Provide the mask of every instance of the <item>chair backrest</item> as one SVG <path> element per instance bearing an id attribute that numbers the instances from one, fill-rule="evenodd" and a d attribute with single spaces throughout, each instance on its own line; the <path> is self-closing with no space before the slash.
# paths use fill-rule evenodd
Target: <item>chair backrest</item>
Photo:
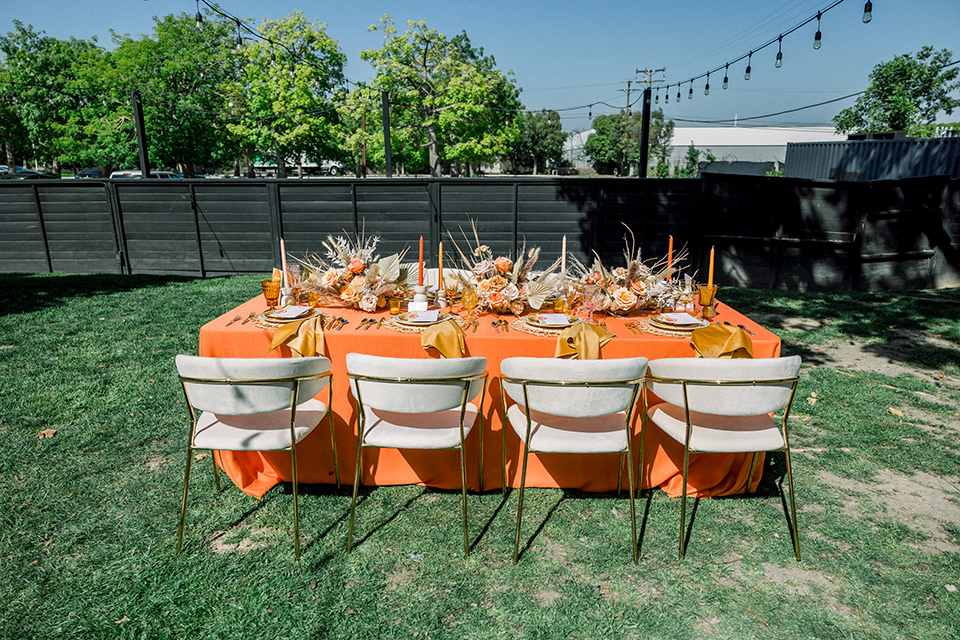
<path id="1" fill-rule="evenodd" d="M 684 407 L 683 387 L 679 380 L 687 381 L 687 397 L 690 409 L 699 412 L 731 416 L 759 415 L 782 410 L 789 402 L 794 380 L 798 375 L 801 364 L 800 356 L 775 358 L 739 359 L 666 358 L 651 361 L 649 369 L 653 378 L 648 383 L 649 390 L 665 401 L 676 406 Z M 736 381 L 761 383 L 773 380 L 786 380 L 778 384 L 713 384 L 717 381 Z M 654 378 L 672 379 L 676 382 L 661 382 Z M 702 381 L 698 385 L 689 381 Z"/>
<path id="2" fill-rule="evenodd" d="M 331 368 L 330 360 L 324 357 L 282 358 L 220 358 L 177 355 L 176 366 L 181 378 L 196 379 L 184 382 L 191 405 L 201 410 L 219 414 L 236 415 L 267 413 L 290 408 L 295 379 L 301 379 L 329 372 Z M 316 379 L 304 380 L 300 383 L 298 402 L 302 404 L 316 395 L 329 383 L 329 375 Z"/>
<path id="3" fill-rule="evenodd" d="M 461 407 L 465 385 L 470 384 L 466 400 L 473 400 L 482 391 L 487 362 L 485 357 L 450 358 L 446 359 L 414 358 L 396 358 L 354 353 L 350 353 L 345 356 L 352 391 L 355 397 L 359 395 L 364 405 L 375 409 L 403 413 L 431 413 Z M 378 378 L 382 380 L 359 379 L 354 376 Z M 468 383 L 461 380 L 472 377 L 477 378 Z"/>
<path id="4" fill-rule="evenodd" d="M 644 357 L 604 360 L 570 360 L 553 358 L 514 357 L 502 360 L 500 369 L 503 375 L 516 381 L 503 380 L 503 388 L 511 399 L 521 405 L 525 404 L 522 380 L 527 382 L 527 396 L 530 409 L 556 415 L 581 418 L 603 416 L 627 410 L 638 396 L 634 397 L 634 390 L 637 385 L 630 382 L 643 379 L 649 361 Z M 567 382 L 563 385 L 543 385 L 542 382 Z"/>

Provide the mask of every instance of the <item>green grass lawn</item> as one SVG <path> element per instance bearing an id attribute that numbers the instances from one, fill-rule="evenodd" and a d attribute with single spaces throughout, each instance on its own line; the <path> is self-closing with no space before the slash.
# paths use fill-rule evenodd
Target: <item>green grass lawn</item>
<path id="1" fill-rule="evenodd" d="M 209 457 L 194 466 L 184 554 L 174 554 L 186 435 L 185 410 L 172 363 L 176 353 L 196 353 L 199 327 L 257 292 L 257 277 L 202 280 L 175 277 L 0 274 L 3 304 L 0 310 L 0 638 L 932 638 L 960 638 L 960 312 L 960 290 L 840 295 L 751 290 L 725 290 L 720 299 L 759 319 L 783 338 L 785 354 L 799 353 L 805 360 L 792 429 L 803 562 L 794 561 L 781 499 L 773 480 L 782 469 L 782 459 L 772 458 L 757 497 L 699 501 L 687 557 L 676 560 L 678 503 L 659 492 L 652 494 L 639 566 L 629 562 L 629 501 L 624 497 L 537 488 L 526 492 L 522 561 L 511 564 L 516 493 L 470 494 L 472 555 L 463 560 L 458 493 L 411 487 L 370 488 L 362 494 L 353 554 L 343 552 L 350 492 L 305 484 L 301 496 L 302 563 L 293 560 L 290 486 L 277 486 L 259 501 L 228 484 L 216 494 Z M 880 360 L 896 367 L 884 373 L 863 364 Z"/>

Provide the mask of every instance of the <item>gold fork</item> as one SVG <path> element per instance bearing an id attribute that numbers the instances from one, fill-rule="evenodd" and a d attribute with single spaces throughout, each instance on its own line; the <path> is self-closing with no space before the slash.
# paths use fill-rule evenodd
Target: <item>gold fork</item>
<path id="1" fill-rule="evenodd" d="M 248 317 L 241 322 L 242 325 L 245 324 L 250 321 L 256 316 L 256 312 L 251 312 Z"/>
<path id="2" fill-rule="evenodd" d="M 240 320 L 241 319 L 241 315 L 237 314 L 234 318 L 227 323 L 226 326 L 229 326 L 234 323 Z"/>

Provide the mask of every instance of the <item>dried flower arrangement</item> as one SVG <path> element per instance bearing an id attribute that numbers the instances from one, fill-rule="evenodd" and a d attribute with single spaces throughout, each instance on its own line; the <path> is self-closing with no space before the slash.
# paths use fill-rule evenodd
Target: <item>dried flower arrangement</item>
<path id="1" fill-rule="evenodd" d="M 380 239 L 378 235 L 367 237 L 362 229 L 360 235 L 352 239 L 347 235 L 327 238 L 322 244 L 326 250 L 323 256 L 314 254 L 298 261 L 303 265 L 305 273 L 301 288 L 318 292 L 329 301 L 335 300 L 369 312 L 385 307 L 389 297 L 410 285 L 415 275 L 415 265 L 401 263 L 406 251 L 381 258 L 375 251 Z"/>
<path id="2" fill-rule="evenodd" d="M 471 221 L 473 240 L 461 229 L 466 251 L 462 249 L 453 235 L 447 232 L 459 256 L 458 268 L 452 272 L 462 289 L 474 289 L 479 300 L 478 307 L 498 313 L 511 312 L 519 316 L 528 305 L 535 310 L 540 308 L 555 289 L 548 282 L 550 276 L 560 265 L 559 259 L 543 272 L 533 275 L 532 270 L 539 257 L 540 248 L 527 249 L 525 242 L 516 261 L 507 256 L 494 257 L 488 245 L 481 243 L 475 222 Z"/>
<path id="3" fill-rule="evenodd" d="M 668 279 L 680 271 L 676 265 L 685 260 L 688 254 L 686 247 L 681 248 L 671 259 L 663 256 L 649 265 L 643 262 L 640 249 L 636 245 L 634 234 L 628 227 L 629 238 L 625 233 L 624 239 L 625 247 L 624 251 L 625 265 L 608 270 L 596 254 L 592 265 L 588 267 L 574 257 L 572 261 L 572 274 L 577 283 L 599 286 L 602 295 L 598 310 L 614 313 L 627 313 L 633 309 L 661 305 L 671 298 L 676 298 L 682 285 L 680 278 Z"/>

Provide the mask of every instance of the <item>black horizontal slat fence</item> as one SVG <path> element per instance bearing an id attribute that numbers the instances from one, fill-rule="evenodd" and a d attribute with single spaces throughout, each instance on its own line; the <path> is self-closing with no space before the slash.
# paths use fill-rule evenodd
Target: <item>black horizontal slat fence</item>
<path id="1" fill-rule="evenodd" d="M 498 255 L 516 256 L 525 248 L 541 247 L 537 268 L 546 268 L 559 257 L 564 236 L 570 257 L 589 265 L 597 254 L 608 267 L 623 263 L 622 253 L 634 246 L 650 264 L 665 254 L 671 235 L 677 251 L 686 248 L 688 272 L 704 272 L 710 248 L 716 249 L 717 281 L 726 285 L 813 290 L 876 290 L 960 286 L 960 182 L 943 177 L 862 183 L 744 176 L 714 175 L 702 179 L 556 178 L 409 178 L 292 180 L 56 181 L 0 183 L 0 272 L 157 273 L 209 276 L 267 272 L 280 261 L 278 239 L 283 236 L 288 253 L 297 257 L 323 252 L 322 243 L 330 235 L 378 236 L 381 255 L 408 250 L 407 260 L 415 260 L 419 236 L 424 238 L 426 260 L 435 264 L 438 243 L 444 241 L 446 265 L 475 243 L 473 232 Z"/>

